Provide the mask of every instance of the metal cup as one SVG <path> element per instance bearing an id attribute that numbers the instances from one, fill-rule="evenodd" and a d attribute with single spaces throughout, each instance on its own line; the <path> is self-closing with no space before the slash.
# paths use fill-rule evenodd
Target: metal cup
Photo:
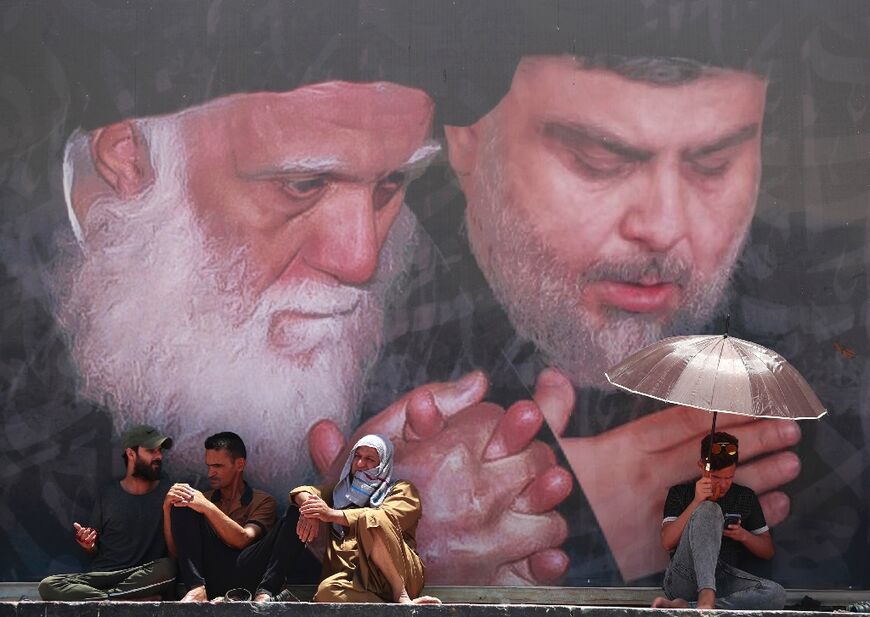
<path id="1" fill-rule="evenodd" d="M 253 599 L 251 594 L 246 588 L 234 588 L 227 591 L 224 595 L 224 601 L 229 602 L 249 602 Z"/>

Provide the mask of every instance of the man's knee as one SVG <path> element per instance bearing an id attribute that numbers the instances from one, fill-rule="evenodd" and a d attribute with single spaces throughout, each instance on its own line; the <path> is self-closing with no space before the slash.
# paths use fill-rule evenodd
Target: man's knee
<path id="1" fill-rule="evenodd" d="M 395 537 L 401 537 L 401 532 L 397 527 L 392 518 L 385 512 L 379 509 L 372 509 L 357 521 L 357 536 L 365 543 L 367 539 L 376 538 L 385 542 L 390 542 L 390 538 Z"/>
<path id="2" fill-rule="evenodd" d="M 313 602 L 328 603 L 333 603 L 346 602 L 345 595 L 346 587 L 339 582 L 327 579 L 321 582 L 318 587 L 313 598 Z"/>
<path id="3" fill-rule="evenodd" d="M 712 501 L 704 501 L 697 507 L 690 517 L 690 521 L 707 523 L 713 525 L 724 526 L 724 516 L 720 506 L 716 503 Z"/>
<path id="4" fill-rule="evenodd" d="M 299 509 L 292 506 L 288 507 L 284 515 L 284 524 L 292 525 L 294 529 L 298 522 L 300 514 Z"/>
<path id="5" fill-rule="evenodd" d="M 180 523 L 183 524 L 192 522 L 197 520 L 197 518 L 203 516 L 191 508 L 183 507 L 172 507 L 170 511 L 170 519 L 173 526 L 174 526 Z"/>
<path id="6" fill-rule="evenodd" d="M 780 610 L 784 608 L 786 601 L 786 592 L 782 585 L 770 580 L 763 580 L 764 597 L 763 604 L 757 608 L 764 610 Z"/>
<path id="7" fill-rule="evenodd" d="M 168 580 L 170 579 L 174 579 L 177 574 L 177 565 L 174 559 L 168 557 L 164 557 L 151 562 L 150 567 L 151 572 L 157 577 Z"/>
<path id="8" fill-rule="evenodd" d="M 62 599 L 58 586 L 62 582 L 64 577 L 56 575 L 45 577 L 38 585 L 38 593 L 43 601 L 57 601 Z"/>

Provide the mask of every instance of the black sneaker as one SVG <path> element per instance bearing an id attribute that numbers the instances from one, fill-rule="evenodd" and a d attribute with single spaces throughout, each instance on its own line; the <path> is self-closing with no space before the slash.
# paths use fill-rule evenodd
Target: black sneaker
<path id="1" fill-rule="evenodd" d="M 274 597 L 274 602 L 301 602 L 301 600 L 293 594 L 290 590 L 285 588 Z"/>

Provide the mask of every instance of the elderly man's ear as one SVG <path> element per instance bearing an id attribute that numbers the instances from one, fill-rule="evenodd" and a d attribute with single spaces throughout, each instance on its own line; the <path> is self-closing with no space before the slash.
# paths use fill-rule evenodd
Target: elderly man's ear
<path id="1" fill-rule="evenodd" d="M 477 164 L 477 160 L 480 144 L 480 122 L 473 125 L 464 127 L 445 125 L 444 129 L 447 140 L 449 161 L 459 181 L 463 191 L 467 191 L 469 179 Z"/>
<path id="2" fill-rule="evenodd" d="M 112 188 L 118 198 L 126 199 L 136 196 L 152 184 L 154 177 L 147 146 L 132 121 L 126 120 L 92 131 L 90 138 L 91 155 L 96 170 L 101 179 Z"/>

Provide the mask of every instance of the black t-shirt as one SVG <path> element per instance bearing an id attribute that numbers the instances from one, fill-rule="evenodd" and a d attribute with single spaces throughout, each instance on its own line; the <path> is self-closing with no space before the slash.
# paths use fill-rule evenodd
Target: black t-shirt
<path id="1" fill-rule="evenodd" d="M 163 517 L 162 506 L 165 496 L 172 484 L 167 478 L 163 478 L 155 489 L 143 495 L 134 495 L 125 491 L 117 481 L 103 488 L 94 506 L 93 514 L 87 524 L 98 531 L 97 553 L 91 565 L 92 571 L 110 571 L 123 569 L 146 563 L 165 556 L 167 552 L 163 531 Z"/>
<path id="2" fill-rule="evenodd" d="M 742 518 L 741 525 L 747 530 L 757 535 L 769 530 L 758 499 L 753 490 L 745 486 L 733 483 L 728 491 L 715 502 L 722 509 L 723 515 L 732 514 L 739 514 Z M 675 520 L 689 505 L 694 498 L 695 490 L 695 482 L 674 485 L 670 488 L 665 502 L 663 523 Z M 726 563 L 737 566 L 739 561 L 752 554 L 742 544 L 730 538 L 723 537 L 720 552 L 720 559 Z"/>

